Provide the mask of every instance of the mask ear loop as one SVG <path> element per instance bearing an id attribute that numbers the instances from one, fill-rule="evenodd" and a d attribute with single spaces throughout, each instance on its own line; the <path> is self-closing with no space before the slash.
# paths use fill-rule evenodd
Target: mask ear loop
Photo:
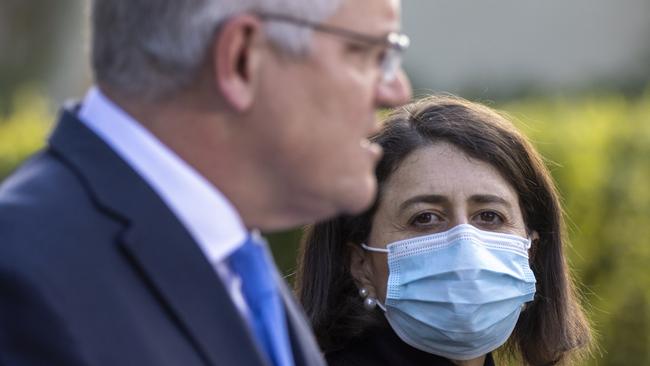
<path id="1" fill-rule="evenodd" d="M 385 253 L 389 253 L 389 250 L 380 248 L 371 247 L 365 244 L 366 243 L 360 243 L 361 247 L 365 250 L 373 252 Z M 384 312 L 386 312 L 386 308 L 384 304 L 383 304 L 377 299 L 376 298 L 376 303 L 379 308 Z"/>
<path id="2" fill-rule="evenodd" d="M 378 307 L 385 313 L 386 312 L 386 308 L 385 305 L 383 305 L 378 299 L 377 302 L 376 301 Z"/>
<path id="3" fill-rule="evenodd" d="M 384 249 L 367 246 L 365 243 L 360 243 L 361 247 L 365 250 L 373 252 L 388 253 L 389 253 L 389 251 L 388 249 Z"/>

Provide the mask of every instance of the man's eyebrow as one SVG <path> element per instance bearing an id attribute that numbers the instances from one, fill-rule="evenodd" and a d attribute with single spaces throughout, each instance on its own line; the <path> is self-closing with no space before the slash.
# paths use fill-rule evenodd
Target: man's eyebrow
<path id="1" fill-rule="evenodd" d="M 402 211 L 407 208 L 407 207 L 416 203 L 432 203 L 436 204 L 443 203 L 448 203 L 449 201 L 447 197 L 442 195 L 434 194 L 425 194 L 421 195 L 417 195 L 410 198 L 401 203 L 399 207 L 399 211 Z"/>

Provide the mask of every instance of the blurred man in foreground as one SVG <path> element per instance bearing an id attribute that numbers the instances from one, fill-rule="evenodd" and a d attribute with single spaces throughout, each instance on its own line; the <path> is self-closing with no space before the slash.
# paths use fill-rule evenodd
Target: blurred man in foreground
<path id="1" fill-rule="evenodd" d="M 376 190 L 373 168 L 382 151 L 365 138 L 376 129 L 375 108 L 399 105 L 410 98 L 410 88 L 398 61 L 409 39 L 399 33 L 399 0 L 182 0 L 94 0 L 92 7 L 92 61 L 96 84 L 79 104 L 64 109 L 47 145 L 0 187 L 0 365 L 320 365 L 324 364 L 308 326 L 283 283 L 257 230 L 280 230 L 340 213 L 357 213 L 370 205 Z"/>

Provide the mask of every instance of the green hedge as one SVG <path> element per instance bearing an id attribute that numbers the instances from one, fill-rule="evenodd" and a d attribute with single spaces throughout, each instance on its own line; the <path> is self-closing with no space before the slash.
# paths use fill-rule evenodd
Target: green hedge
<path id="1" fill-rule="evenodd" d="M 630 99 L 617 95 L 584 97 L 578 100 L 525 100 L 503 106 L 512 114 L 544 155 L 552 161 L 550 165 L 564 198 L 572 244 L 569 255 L 593 322 L 598 332 L 602 355 L 589 365 L 650 365 L 650 276 L 647 270 L 650 266 L 650 91 L 641 97 Z"/>
<path id="2" fill-rule="evenodd" d="M 647 270 L 650 265 L 650 92 L 644 95 L 630 98 L 614 94 L 586 96 L 571 99 L 549 98 L 526 99 L 497 106 L 509 113 L 545 156 L 562 193 L 569 221 L 571 244 L 568 254 L 592 321 L 598 333 L 600 353 L 586 365 L 650 365 L 650 277 Z M 26 95 L 16 99 L 14 114 L 0 122 L 0 178 L 4 176 L 29 154 L 41 146 L 53 119 L 43 98 Z M 299 231 L 270 235 L 276 257 L 284 273 L 290 275 L 294 270 L 295 256 Z"/>
<path id="3" fill-rule="evenodd" d="M 45 98 L 31 91 L 26 91 L 17 95 L 14 99 L 12 108 L 13 113 L 5 118 L 0 117 L 0 180 L 7 176 L 17 165 L 29 155 L 44 145 L 46 135 L 52 123 L 53 116 L 49 109 L 48 104 Z"/>

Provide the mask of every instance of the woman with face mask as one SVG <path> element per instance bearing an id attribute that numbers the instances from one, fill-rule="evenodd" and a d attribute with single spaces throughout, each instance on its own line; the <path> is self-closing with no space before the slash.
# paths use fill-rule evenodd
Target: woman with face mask
<path id="1" fill-rule="evenodd" d="M 395 111 L 372 140 L 383 147 L 384 155 L 376 170 L 379 187 L 378 198 L 373 207 L 360 216 L 342 216 L 308 228 L 301 252 L 296 289 L 330 365 L 493 365 L 496 360 L 515 360 L 517 364 L 534 365 L 565 364 L 589 352 L 590 331 L 574 289 L 563 252 L 566 244 L 562 214 L 557 192 L 542 159 L 525 137 L 505 118 L 487 107 L 448 96 L 427 98 Z"/>

